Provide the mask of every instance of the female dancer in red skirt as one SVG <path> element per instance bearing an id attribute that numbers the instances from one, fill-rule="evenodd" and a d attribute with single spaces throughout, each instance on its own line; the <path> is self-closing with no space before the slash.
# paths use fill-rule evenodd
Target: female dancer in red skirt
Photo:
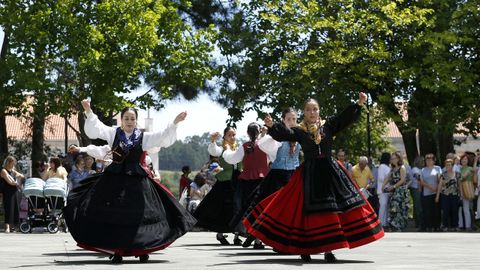
<path id="1" fill-rule="evenodd" d="M 359 117 L 362 106 L 366 99 L 366 94 L 360 93 L 357 104 L 352 105 L 338 115 L 327 120 L 324 125 L 320 125 L 319 106 L 316 100 L 310 99 L 305 103 L 304 112 L 304 119 L 298 127 L 290 128 L 278 123 L 273 124 L 270 116 L 265 117 L 265 123 L 269 128 L 268 133 L 277 141 L 296 141 L 300 143 L 304 153 L 305 161 L 295 172 L 287 185 L 258 204 L 250 214 L 243 222 L 247 229 L 248 233 L 256 237 L 279 252 L 293 254 L 299 254 L 304 261 L 311 261 L 310 254 L 325 252 L 325 261 L 334 263 L 336 259 L 331 251 L 340 248 L 354 248 L 371 242 L 383 237 L 384 233 L 381 225 L 374 211 L 352 180 L 348 176 L 347 170 L 331 157 L 333 138 L 336 134 L 347 127 Z"/>
<path id="2" fill-rule="evenodd" d="M 78 246 L 86 249 L 110 254 L 113 263 L 121 263 L 123 256 L 138 256 L 141 262 L 148 262 L 149 253 L 163 249 L 192 228 L 196 221 L 178 202 L 174 196 L 164 186 L 153 180 L 153 175 L 146 163 L 146 150 L 157 151 L 159 147 L 167 147 L 176 141 L 176 125 L 185 119 L 186 112 L 180 113 L 164 132 L 142 132 L 136 128 L 137 118 L 137 111 L 132 108 L 125 108 L 121 113 L 121 127 L 116 128 L 105 126 L 91 110 L 89 101 L 85 100 L 81 102 L 87 115 L 85 126 L 85 132 L 91 138 L 100 138 L 108 141 L 108 146 L 74 149 L 78 151 L 86 150 L 90 154 L 95 154 L 101 157 L 100 152 L 111 153 L 112 157 L 112 163 L 106 167 L 104 173 L 95 174 L 84 179 L 69 193 L 65 210 L 65 218 L 69 229 Z"/>

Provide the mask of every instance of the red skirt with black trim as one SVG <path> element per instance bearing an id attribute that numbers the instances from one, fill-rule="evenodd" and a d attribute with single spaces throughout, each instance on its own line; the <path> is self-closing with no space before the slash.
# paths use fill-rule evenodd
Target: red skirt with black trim
<path id="1" fill-rule="evenodd" d="M 377 240 L 384 236 L 384 232 L 376 214 L 368 202 L 345 212 L 332 212 L 306 213 L 303 210 L 304 203 L 303 166 L 296 170 L 291 179 L 287 185 L 258 204 L 253 210 L 243 221 L 248 233 L 261 240 L 266 244 L 283 253 L 296 254 L 315 254 L 342 248 L 355 248 Z"/>

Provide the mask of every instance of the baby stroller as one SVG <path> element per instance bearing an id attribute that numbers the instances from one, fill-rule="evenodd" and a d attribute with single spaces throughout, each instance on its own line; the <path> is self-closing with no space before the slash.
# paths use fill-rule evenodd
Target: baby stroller
<path id="1" fill-rule="evenodd" d="M 23 193 L 26 198 L 28 202 L 28 206 L 27 215 L 26 219 L 20 224 L 20 231 L 24 233 L 30 233 L 33 227 L 43 226 L 45 218 L 45 214 L 46 208 L 45 199 L 43 191 L 44 189 L 45 181 L 39 178 L 30 178 L 26 179 L 23 191 Z"/>
<path id="2" fill-rule="evenodd" d="M 44 195 L 47 201 L 48 210 L 46 218 L 48 222 L 47 229 L 50 233 L 55 233 L 60 229 L 58 228 L 63 228 L 63 231 L 66 232 L 66 225 L 65 221 L 63 217 L 63 209 L 65 205 L 67 193 L 67 183 L 65 180 L 58 178 L 50 178 L 45 182 L 44 191 Z"/>
<path id="3" fill-rule="evenodd" d="M 66 193 L 66 181 L 56 178 L 49 178 L 46 182 L 38 178 L 30 178 L 26 180 L 24 190 L 23 192 L 28 201 L 28 213 L 27 217 L 20 225 L 20 231 L 23 233 L 30 233 L 34 227 L 46 227 L 50 233 L 54 233 L 58 232 L 60 226 L 64 226 L 65 223 L 63 218 L 62 211 L 64 205 Z"/>

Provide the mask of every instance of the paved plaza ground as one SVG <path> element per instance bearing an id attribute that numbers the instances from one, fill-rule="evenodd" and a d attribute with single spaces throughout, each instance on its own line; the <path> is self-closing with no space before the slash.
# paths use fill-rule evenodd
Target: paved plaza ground
<path id="1" fill-rule="evenodd" d="M 134 257 L 126 257 L 122 265 L 112 265 L 106 257 L 100 254 L 79 249 L 74 241 L 68 233 L 51 234 L 39 232 L 28 234 L 14 233 L 8 234 L 0 233 L 0 269 L 136 269 L 180 269 L 184 270 L 209 269 L 266 269 L 270 270 L 291 269 L 352 269 L 356 270 L 369 269 L 418 269 L 427 270 L 448 269 L 453 270 L 480 269 L 480 234 L 476 233 L 387 233 L 384 238 L 372 244 L 352 250 L 339 250 L 335 252 L 339 262 L 335 264 L 324 264 L 323 255 L 312 256 L 313 261 L 307 264 L 303 263 L 298 256 L 276 254 L 269 248 L 262 250 L 256 250 L 233 246 L 221 246 L 217 244 L 214 233 L 202 232 L 192 232 L 187 234 L 165 250 L 151 254 L 149 263 L 141 264 Z"/>

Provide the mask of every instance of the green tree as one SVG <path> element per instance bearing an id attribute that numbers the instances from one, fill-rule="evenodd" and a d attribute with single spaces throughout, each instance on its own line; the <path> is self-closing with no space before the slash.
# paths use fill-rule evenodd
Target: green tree
<path id="1" fill-rule="evenodd" d="M 435 152 L 441 157 L 453 148 L 453 134 L 458 123 L 477 123 L 478 116 L 474 106 L 478 101 L 478 75 L 472 67 L 472 55 L 461 41 L 474 43 L 472 36 L 461 37 L 461 33 L 467 33 L 464 26 L 462 32 L 456 28 L 463 23 L 473 27 L 478 20 L 478 11 L 470 11 L 475 8 L 474 1 L 443 1 L 437 0 L 416 2 L 375 0 L 371 1 L 343 0 L 339 1 L 261 0 L 245 2 L 233 18 L 237 18 L 236 29 L 241 29 L 237 39 L 231 37 L 233 31 L 222 31 L 219 42 L 232 60 L 223 65 L 222 76 L 218 81 L 223 97 L 219 100 L 230 108 L 229 112 L 234 120 L 240 119 L 244 111 L 251 109 L 261 111 L 269 107 L 279 110 L 287 106 L 301 107 L 306 97 L 315 97 L 321 102 L 321 115 L 331 115 L 356 98 L 358 91 L 363 90 L 368 92 L 386 115 L 394 120 L 403 136 L 410 163 L 417 154 L 415 135 L 418 128 L 420 134 L 421 152 Z M 457 15 L 463 11 L 468 13 L 467 19 Z M 466 124 L 468 132 L 474 132 L 473 125 Z M 404 117 L 407 110 L 408 118 Z"/>
<path id="2" fill-rule="evenodd" d="M 184 141 L 177 141 L 170 147 L 161 149 L 159 153 L 159 168 L 162 170 L 168 170 L 179 171 L 184 166 L 189 166 L 193 171 L 201 169 L 204 164 L 209 161 L 209 156 L 207 150 L 208 143 L 210 142 L 210 137 L 209 133 L 205 133 L 201 136 L 196 135 L 191 137 L 186 137 Z"/>
<path id="3" fill-rule="evenodd" d="M 367 121 L 367 109 L 365 108 L 359 120 L 347 129 L 337 135 L 334 141 L 334 150 L 343 149 L 349 150 L 348 151 L 349 160 L 354 164 L 360 156 L 368 156 L 368 147 L 367 133 L 368 125 L 370 125 L 371 130 L 371 158 L 378 158 L 382 152 L 390 152 L 394 150 L 393 147 L 388 140 L 384 140 L 387 133 L 387 127 L 385 124 L 388 120 L 383 113 L 376 108 L 370 109 L 370 124 Z"/>
<path id="4" fill-rule="evenodd" d="M 109 124 L 114 114 L 126 105 L 161 108 L 164 100 L 182 94 L 188 98 L 192 98 L 209 87 L 204 82 L 214 74 L 209 64 L 214 32 L 211 27 L 196 29 L 189 25 L 178 12 L 179 4 L 171 1 L 159 0 L 129 1 L 82 1 L 78 0 L 29 2 L 9 0 L 0 5 L 2 17 L 0 26 L 6 31 L 8 44 L 6 53 L 2 53 L 2 63 L 7 63 L 2 69 L 2 90 L 9 87 L 19 92 L 23 102 L 26 94 L 32 94 L 35 98 L 31 104 L 33 108 L 32 115 L 33 138 L 32 161 L 38 160 L 42 154 L 43 136 L 45 117 L 52 113 L 68 116 L 80 111 L 80 101 L 90 95 L 96 112 L 105 123 Z M 144 82 L 151 88 L 137 100 L 128 100 L 124 95 L 140 86 Z M 80 128 L 78 134 L 83 144 L 90 143 L 83 133 L 83 116 L 78 113 Z M 0 102 L 2 110 L 0 118 L 13 103 Z M 12 61 L 7 61 L 3 55 L 11 57 Z M 188 6 L 188 1 L 181 1 L 182 5 Z"/>
<path id="5" fill-rule="evenodd" d="M 49 19 L 50 11 L 49 3 L 39 2 L 5 1 L 1 7 L 2 18 L 1 23 L 2 27 L 5 31 L 4 50 L 4 64 L 2 68 L 3 90 L 2 96 L 6 102 L 2 102 L 2 113 L 16 114 L 16 116 L 25 115 L 32 119 L 32 162 L 45 159 L 45 154 L 43 150 L 44 141 L 43 130 L 46 116 L 55 103 L 54 85 L 51 75 L 51 69 L 53 46 L 49 46 L 53 39 L 49 31 L 53 24 Z M 26 99 L 33 96 L 35 99 Z"/>

